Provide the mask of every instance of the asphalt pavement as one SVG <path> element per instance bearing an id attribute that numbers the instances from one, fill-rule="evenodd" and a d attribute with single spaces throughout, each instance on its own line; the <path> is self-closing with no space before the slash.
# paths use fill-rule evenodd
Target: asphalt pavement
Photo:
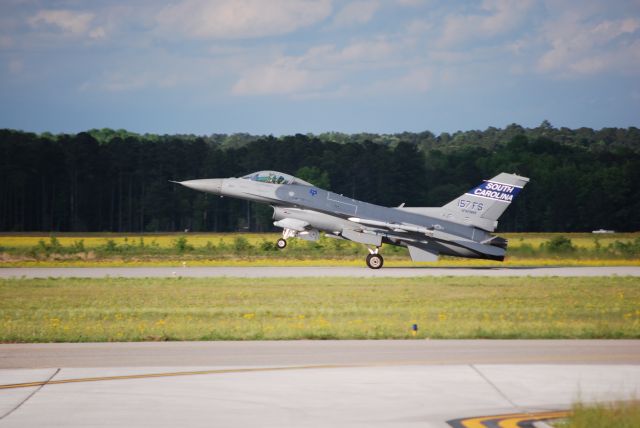
<path id="1" fill-rule="evenodd" d="M 277 277 L 405 277 L 448 276 L 517 277 L 549 277 L 554 276 L 567 277 L 622 276 L 640 276 L 640 266 L 606 267 L 543 267 L 449 268 L 421 267 L 396 267 L 373 270 L 366 267 L 188 267 L 176 266 L 178 267 L 129 267 L 107 268 L 0 268 L 0 278 L 22 278 L 74 277 L 91 278 L 116 277 L 240 277 L 248 278 Z"/>
<path id="2" fill-rule="evenodd" d="M 82 343 L 6 344 L 0 345 L 0 369 L 76 367 L 227 366 L 294 366 L 311 365 L 416 364 L 425 365 L 458 364 L 640 364 L 640 341 L 636 340 L 367 340 L 321 341 L 302 340 L 298 341 L 257 341 Z"/>

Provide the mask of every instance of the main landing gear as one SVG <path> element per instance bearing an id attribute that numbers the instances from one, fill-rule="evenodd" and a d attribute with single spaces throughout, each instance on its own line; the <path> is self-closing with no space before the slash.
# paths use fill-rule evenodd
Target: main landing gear
<path id="1" fill-rule="evenodd" d="M 276 245 L 278 249 L 283 249 L 287 246 L 287 242 L 285 239 L 281 238 L 276 242 Z"/>
<path id="2" fill-rule="evenodd" d="M 379 248 L 374 248 L 376 249 L 369 249 L 370 254 L 366 256 L 366 262 L 368 267 L 372 269 L 379 269 L 383 266 L 384 260 L 381 254 L 379 254 Z"/>

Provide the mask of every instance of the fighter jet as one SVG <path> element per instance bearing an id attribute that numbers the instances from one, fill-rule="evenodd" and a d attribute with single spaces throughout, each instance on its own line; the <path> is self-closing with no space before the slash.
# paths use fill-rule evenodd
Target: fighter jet
<path id="1" fill-rule="evenodd" d="M 504 261 L 508 240 L 491 234 L 497 227 L 499 218 L 528 182 L 529 178 L 507 173 L 501 173 L 493 178 L 485 181 L 442 207 L 386 207 L 360 201 L 318 187 L 297 177 L 275 171 L 260 171 L 237 178 L 200 179 L 177 182 L 185 187 L 217 195 L 238 198 L 272 205 L 274 225 L 283 229 L 282 237 L 277 241 L 277 248 L 284 249 L 287 245 L 287 239 L 298 238 L 310 241 L 318 240 L 322 231 L 329 238 L 348 240 L 366 245 L 369 251 L 365 261 L 370 269 L 382 268 L 384 260 L 379 250 L 383 243 L 407 247 L 411 258 L 414 262 L 435 261 L 441 255 Z"/>

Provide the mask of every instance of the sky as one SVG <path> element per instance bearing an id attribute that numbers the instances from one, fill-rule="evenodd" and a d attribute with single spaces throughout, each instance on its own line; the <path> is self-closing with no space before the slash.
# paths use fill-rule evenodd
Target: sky
<path id="1" fill-rule="evenodd" d="M 77 132 L 94 128 L 126 129 L 138 133 L 179 134 L 247 133 L 280 135 L 332 132 L 360 133 L 443 132 L 504 127 L 512 123 L 534 128 L 547 119 L 554 127 L 591 128 L 640 126 L 640 1 L 558 0 L 488 0 L 482 1 L 388 0 L 0 0 L 0 127 L 37 132 Z"/>

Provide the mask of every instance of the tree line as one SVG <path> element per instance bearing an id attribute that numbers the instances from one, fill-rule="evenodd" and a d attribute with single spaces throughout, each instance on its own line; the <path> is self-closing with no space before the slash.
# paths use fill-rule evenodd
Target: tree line
<path id="1" fill-rule="evenodd" d="M 500 220 L 499 231 L 589 231 L 602 228 L 623 231 L 640 231 L 640 193 L 636 187 L 640 181 L 640 131 L 636 128 L 607 128 L 602 130 L 554 128 L 546 121 L 536 128 L 509 127 L 435 135 L 429 132 L 386 135 L 329 133 L 317 135 L 265 136 L 214 134 L 210 136 L 136 134 L 121 130 L 102 129 L 74 134 L 38 134 L 12 130 L 0 130 L 0 231 L 88 231 L 143 232 L 188 230 L 199 231 L 273 231 L 270 207 L 196 192 L 174 184 L 170 180 L 240 176 L 259 170 L 273 169 L 298 176 L 319 186 L 358 199 L 386 206 L 440 206 L 501 171 L 517 173 L 531 178 L 531 182 Z"/>

